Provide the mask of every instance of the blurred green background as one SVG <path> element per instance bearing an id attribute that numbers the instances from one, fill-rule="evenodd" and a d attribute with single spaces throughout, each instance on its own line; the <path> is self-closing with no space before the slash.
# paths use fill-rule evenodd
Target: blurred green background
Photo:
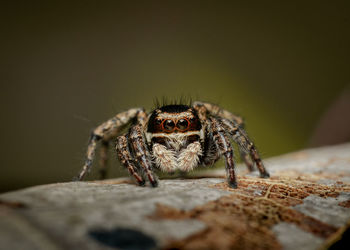
<path id="1" fill-rule="evenodd" d="M 90 130 L 115 114 L 128 108 L 142 106 L 150 110 L 156 97 L 176 98 L 181 95 L 190 96 L 195 99 L 213 102 L 244 117 L 250 134 L 264 158 L 304 148 L 307 144 L 320 117 L 349 83 L 350 33 L 348 1 L 276 1 L 272 2 L 214 1 L 150 1 L 138 2 L 116 1 L 112 2 L 102 1 L 45 1 L 40 2 L 26 1 L 9 1 L 1 5 L 1 94 L 1 163 L 0 192 L 37 184 L 68 181 L 81 170 Z M 111 151 L 110 178 L 126 173 L 115 160 L 115 153 Z M 96 179 L 96 164 L 88 179 Z"/>

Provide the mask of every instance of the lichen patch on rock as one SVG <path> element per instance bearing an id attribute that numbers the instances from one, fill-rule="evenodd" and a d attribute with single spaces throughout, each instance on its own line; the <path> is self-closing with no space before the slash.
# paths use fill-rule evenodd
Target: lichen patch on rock
<path id="1" fill-rule="evenodd" d="M 219 189 L 230 190 L 231 194 L 197 207 L 195 209 L 187 211 L 177 209 L 160 204 L 157 205 L 156 213 L 152 215 L 152 219 L 197 219 L 204 222 L 207 226 L 205 230 L 182 241 L 170 243 L 167 247 L 184 249 L 201 248 L 201 246 L 211 246 L 208 248 L 225 249 L 237 248 L 246 249 L 278 249 L 281 247 L 276 239 L 272 230 L 273 226 L 283 222 L 292 224 L 296 226 L 301 230 L 310 233 L 316 237 L 326 239 L 336 232 L 339 226 L 331 223 L 327 223 L 301 211 L 295 207 L 304 203 L 305 199 L 309 196 L 322 198 L 327 204 L 327 199 L 335 199 L 344 191 L 349 190 L 349 186 L 341 187 L 332 187 L 315 183 L 309 182 L 298 181 L 276 177 L 272 179 L 258 179 L 251 177 L 241 177 L 239 180 L 239 189 L 232 189 L 224 182 L 212 186 Z M 337 211 L 335 202 L 332 202 L 333 207 L 327 207 L 327 209 L 333 209 Z M 337 216 L 334 213 L 330 214 L 328 212 L 328 216 Z"/>
<path id="2" fill-rule="evenodd" d="M 206 229 L 181 241 L 173 241 L 166 246 L 166 248 L 194 249 L 198 248 L 217 249 L 269 249 L 292 248 L 293 241 L 286 239 L 287 232 L 298 232 L 300 242 L 309 242 L 303 245 L 305 249 L 314 249 L 324 243 L 337 236 L 340 232 L 340 228 L 350 220 L 350 184 L 339 180 L 350 176 L 349 167 L 346 173 L 343 163 L 350 162 L 346 157 L 350 158 L 350 154 L 345 156 L 343 148 L 341 152 L 333 151 L 334 155 L 327 161 L 324 154 L 321 159 L 312 160 L 313 154 L 319 155 L 319 152 L 307 151 L 290 156 L 291 159 L 302 160 L 304 165 L 310 168 L 306 173 L 300 172 L 301 168 L 285 168 L 281 170 L 273 168 L 275 174 L 269 179 L 259 179 L 251 176 L 239 177 L 238 189 L 232 189 L 224 182 L 212 185 L 210 187 L 230 191 L 231 194 L 197 207 L 188 211 L 181 210 L 158 203 L 156 212 L 150 217 L 156 220 L 165 219 L 179 220 L 191 218 L 202 221 L 207 225 Z M 334 167 L 333 172 L 329 171 L 329 163 Z M 216 177 L 223 174 L 216 171 Z M 323 167 L 328 171 L 322 171 Z M 311 161 L 310 165 L 306 164 Z"/>

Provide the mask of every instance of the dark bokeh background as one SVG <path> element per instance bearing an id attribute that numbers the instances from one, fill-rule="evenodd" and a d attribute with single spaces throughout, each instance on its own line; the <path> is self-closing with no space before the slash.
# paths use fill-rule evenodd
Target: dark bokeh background
<path id="1" fill-rule="evenodd" d="M 1 87 L 1 162 L 0 191 L 8 190 L 41 183 L 69 181 L 81 168 L 90 131 L 95 126 L 118 112 L 131 107 L 142 106 L 151 110 L 155 96 L 174 98 L 183 95 L 216 103 L 245 117 L 248 131 L 265 158 L 306 147 L 321 116 L 341 93 L 349 83 L 350 33 L 348 1 L 284 1 L 247 3 L 240 1 L 166 1 L 160 2 L 146 1 L 138 3 L 96 1 L 64 2 L 47 1 L 42 3 L 11 1 L 1 4 L 1 55 L 0 59 Z M 125 171 L 118 169 L 113 159 L 110 163 L 113 177 Z M 96 178 L 94 172 L 89 179 Z"/>

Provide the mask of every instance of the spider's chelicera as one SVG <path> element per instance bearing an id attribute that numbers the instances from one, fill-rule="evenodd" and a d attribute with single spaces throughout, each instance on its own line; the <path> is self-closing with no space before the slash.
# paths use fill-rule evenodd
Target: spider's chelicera
<path id="1" fill-rule="evenodd" d="M 209 166 L 214 164 L 220 157 L 224 155 L 228 182 L 231 187 L 236 188 L 237 184 L 234 166 L 234 155 L 231 140 L 238 145 L 241 157 L 251 172 L 254 168 L 254 162 L 260 173 L 260 176 L 265 178 L 269 176 L 254 145 L 243 128 L 243 119 L 213 104 L 202 102 L 194 102 L 191 106 L 185 105 L 166 105 L 155 109 L 148 115 L 143 108 L 134 108 L 118 114 L 111 119 L 98 126 L 93 132 L 90 139 L 87 152 L 87 158 L 84 166 L 77 179 L 81 181 L 90 170 L 98 142 L 101 141 L 101 153 L 100 157 L 101 171 L 101 178 L 105 177 L 106 171 L 107 151 L 110 141 L 115 141 L 117 153 L 121 162 L 135 179 L 139 185 L 144 186 L 147 178 L 153 187 L 158 186 L 158 181 L 153 169 L 159 169 L 165 172 L 171 173 L 178 170 L 185 172 L 191 171 L 199 165 Z M 127 125 L 131 127 L 125 135 L 118 134 Z"/>

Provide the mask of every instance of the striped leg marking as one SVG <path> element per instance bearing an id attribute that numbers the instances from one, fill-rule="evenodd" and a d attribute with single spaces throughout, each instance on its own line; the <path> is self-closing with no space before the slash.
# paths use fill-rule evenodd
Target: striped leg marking
<path id="1" fill-rule="evenodd" d="M 137 168 L 135 165 L 128 146 L 128 141 L 126 136 L 120 136 L 117 138 L 116 147 L 117 153 L 120 161 L 127 169 L 129 172 L 136 180 L 140 186 L 144 186 L 145 185 L 145 181 L 137 172 Z"/>
<path id="2" fill-rule="evenodd" d="M 213 136 L 214 142 L 215 142 L 221 154 L 225 156 L 225 164 L 228 178 L 228 182 L 229 186 L 233 188 L 237 188 L 237 183 L 236 176 L 234 168 L 235 167 L 233 157 L 233 149 L 230 143 L 228 138 L 226 137 L 224 128 L 222 127 L 216 119 L 212 118 L 211 117 Z"/>
<path id="3" fill-rule="evenodd" d="M 260 157 L 253 143 L 249 138 L 244 130 L 235 124 L 233 122 L 226 119 L 221 119 L 222 123 L 224 126 L 229 132 L 233 139 L 238 145 L 242 153 L 243 151 L 245 155 L 248 153 L 254 162 L 255 162 L 258 169 L 262 178 L 266 178 L 270 177 L 269 173 L 267 171 L 264 166 Z M 250 167 L 247 164 L 248 168 Z"/>
<path id="4" fill-rule="evenodd" d="M 243 125 L 243 119 L 239 116 L 232 113 L 226 110 L 221 108 L 218 106 L 214 104 L 203 102 L 201 102 L 197 101 L 193 103 L 193 105 L 197 111 L 201 111 L 202 109 L 210 114 L 210 115 L 215 116 L 221 117 L 226 119 L 231 120 L 240 125 Z"/>
<path id="5" fill-rule="evenodd" d="M 146 144 L 143 135 L 142 125 L 139 124 L 132 127 L 129 134 L 130 142 L 132 148 L 136 159 L 135 159 L 137 163 L 144 171 L 144 172 L 147 176 L 153 188 L 158 186 L 158 181 L 152 171 L 152 163 L 150 154 L 146 146 Z"/>
<path id="6" fill-rule="evenodd" d="M 118 114 L 113 117 L 99 126 L 93 131 L 89 141 L 86 156 L 86 160 L 84 165 L 81 171 L 78 176 L 74 179 L 79 181 L 83 179 L 90 171 L 95 154 L 96 149 L 98 141 L 102 140 L 107 142 L 116 137 L 117 133 L 127 124 L 135 117 L 140 117 L 140 119 L 145 116 L 144 114 L 144 110 L 140 108 L 134 108 Z"/>

